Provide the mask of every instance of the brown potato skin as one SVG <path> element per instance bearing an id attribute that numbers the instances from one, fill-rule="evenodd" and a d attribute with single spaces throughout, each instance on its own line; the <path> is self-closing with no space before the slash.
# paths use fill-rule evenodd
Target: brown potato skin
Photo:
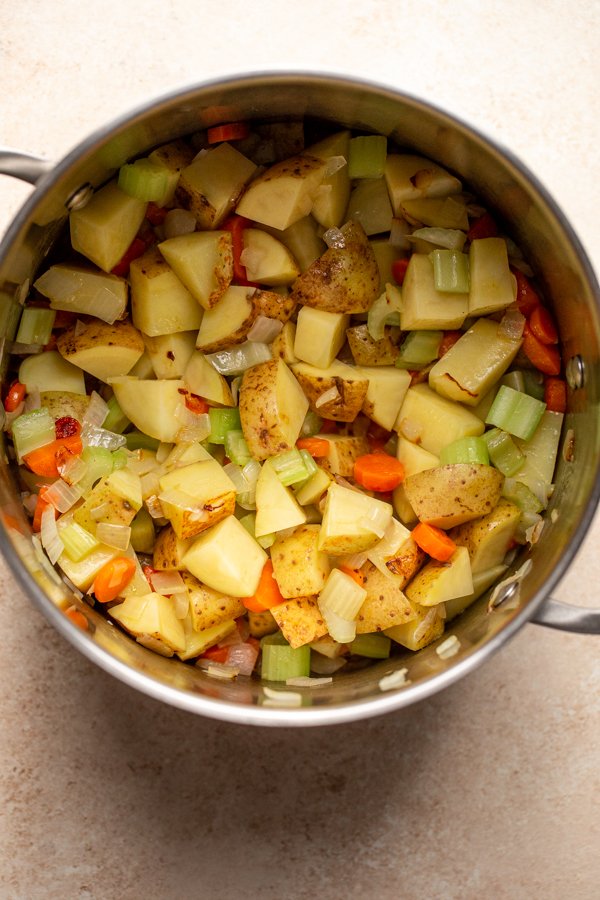
<path id="1" fill-rule="evenodd" d="M 292 598 L 270 609 L 273 616 L 291 647 L 297 648 L 324 636 L 327 632 L 327 628 L 318 606 L 316 596 Z"/>
<path id="2" fill-rule="evenodd" d="M 183 541 L 178 538 L 172 526 L 170 524 L 161 529 L 156 538 L 153 553 L 153 567 L 158 570 L 166 570 L 173 569 L 180 570 L 184 569 L 182 559 L 189 545 L 190 541 Z"/>
<path id="3" fill-rule="evenodd" d="M 385 336 L 380 340 L 374 340 L 369 334 L 366 323 L 348 328 L 345 334 L 356 366 L 385 366 L 394 365 L 399 352 L 398 348 L 392 341 L 392 329 L 388 326 L 385 330 Z"/>
<path id="4" fill-rule="evenodd" d="M 245 371 L 239 393 L 239 406 L 242 429 L 250 451 L 254 457 L 260 460 L 292 448 L 298 436 L 289 442 L 282 426 L 286 421 L 286 410 L 278 407 L 277 379 L 280 365 L 286 366 L 278 357 L 256 365 Z M 306 401 L 302 398 L 303 405 Z"/>
<path id="5" fill-rule="evenodd" d="M 57 350 L 67 361 L 75 353 L 101 344 L 107 346 L 117 345 L 133 349 L 143 354 L 144 348 L 144 342 L 141 334 L 129 320 L 117 321 L 111 324 L 95 319 L 90 319 L 87 323 L 84 331 L 79 334 L 75 325 L 61 334 L 57 340 Z"/>
<path id="6" fill-rule="evenodd" d="M 444 529 L 453 527 L 490 513 L 500 498 L 504 477 L 499 471 L 487 465 L 469 464 L 454 464 L 432 468 L 407 477 L 404 482 L 406 497 L 420 520 Z"/>
<path id="7" fill-rule="evenodd" d="M 294 373 L 308 400 L 311 410 L 322 417 L 343 422 L 352 422 L 361 411 L 368 389 L 368 380 L 346 380 L 337 376 L 326 378 L 319 376 L 313 376 L 303 373 L 298 369 L 294 367 Z M 315 403 L 322 394 L 334 387 L 338 390 L 339 396 L 335 399 L 318 407 Z"/>

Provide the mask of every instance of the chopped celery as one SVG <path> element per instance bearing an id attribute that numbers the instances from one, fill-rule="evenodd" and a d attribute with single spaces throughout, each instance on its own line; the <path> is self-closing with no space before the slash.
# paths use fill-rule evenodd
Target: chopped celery
<path id="1" fill-rule="evenodd" d="M 245 515 L 239 518 L 239 521 L 253 538 L 255 537 L 255 529 L 256 515 L 254 512 L 250 512 Z"/>
<path id="2" fill-rule="evenodd" d="M 129 419 L 126 417 L 118 403 L 114 395 L 107 400 L 108 412 L 102 424 L 105 429 L 117 433 L 122 434 L 127 427 L 131 424 Z"/>
<path id="3" fill-rule="evenodd" d="M 153 450 L 157 450 L 160 444 L 159 440 L 151 437 L 137 430 L 133 430 L 125 435 L 126 439 L 126 445 L 129 450 L 136 450 L 140 449 Z"/>
<path id="4" fill-rule="evenodd" d="M 146 508 L 142 507 L 137 513 L 131 523 L 131 544 L 134 551 L 138 553 L 152 553 L 154 548 L 155 538 L 155 532 L 153 520 Z"/>
<path id="5" fill-rule="evenodd" d="M 309 410 L 306 415 L 300 431 L 300 437 L 310 437 L 319 433 L 322 427 L 323 419 L 311 410 Z"/>
<path id="6" fill-rule="evenodd" d="M 32 451 L 52 442 L 56 436 L 55 423 L 47 408 L 43 407 L 18 416 L 13 422 L 11 427 L 13 442 L 19 464 L 25 455 Z"/>
<path id="7" fill-rule="evenodd" d="M 85 447 L 82 452 L 81 458 L 86 464 L 87 468 L 84 475 L 78 484 L 84 494 L 90 491 L 96 482 L 101 478 L 109 474 L 113 471 L 113 455 L 111 451 L 101 447 Z"/>
<path id="8" fill-rule="evenodd" d="M 377 659 L 383 659 L 390 657 L 391 643 L 391 638 L 383 634 L 377 633 L 366 633 L 357 635 L 350 645 L 350 653 L 357 655 Z"/>
<path id="9" fill-rule="evenodd" d="M 474 436 L 468 436 L 457 440 L 442 448 L 440 455 L 440 465 L 457 464 L 476 464 L 489 465 L 490 460 L 487 443 L 482 437 Z"/>
<path id="10" fill-rule="evenodd" d="M 368 312 L 367 323 L 367 330 L 370 336 L 374 340 L 380 340 L 385 336 L 385 325 L 400 325 L 401 295 L 400 289 L 392 285 L 387 284 L 385 290 L 374 302 Z"/>
<path id="11" fill-rule="evenodd" d="M 73 522 L 60 529 L 60 539 L 62 540 L 66 554 L 74 562 L 78 562 L 101 545 L 99 541 L 89 532 L 76 522 Z"/>
<path id="12" fill-rule="evenodd" d="M 241 429 L 231 429 L 226 432 L 224 442 L 225 454 L 234 464 L 244 466 L 251 458 L 251 454 Z"/>
<path id="13" fill-rule="evenodd" d="M 350 178 L 378 178 L 384 175 L 387 152 L 387 139 L 380 135 L 368 135 L 352 138 L 349 143 L 348 173 Z"/>
<path id="14" fill-rule="evenodd" d="M 457 250 L 443 249 L 435 249 L 428 255 L 433 264 L 435 289 L 442 292 L 469 293 L 469 259 L 467 255 Z"/>
<path id="15" fill-rule="evenodd" d="M 308 645 L 297 648 L 292 648 L 279 631 L 274 634 L 265 636 L 261 640 L 262 659 L 261 664 L 261 677 L 268 681 L 285 681 L 290 678 L 310 675 L 310 649 Z"/>
<path id="16" fill-rule="evenodd" d="M 543 374 L 529 370 L 513 370 L 502 377 L 501 383 L 516 390 L 529 395 L 539 400 L 544 400 L 544 385 Z"/>
<path id="17" fill-rule="evenodd" d="M 300 454 L 304 462 L 305 467 L 308 473 L 308 478 L 312 477 L 312 475 L 316 474 L 319 469 L 313 458 L 307 450 L 300 450 Z"/>
<path id="18" fill-rule="evenodd" d="M 427 365 L 438 357 L 439 349 L 443 336 L 443 332 L 436 330 L 416 330 L 408 333 L 400 348 L 398 357 L 395 362 L 396 367 L 407 369 L 417 369 Z"/>
<path id="19" fill-rule="evenodd" d="M 50 339 L 56 315 L 56 310 L 45 308 L 27 307 L 23 309 L 18 330 L 15 338 L 16 342 L 31 345 L 47 345 Z"/>
<path id="20" fill-rule="evenodd" d="M 124 448 L 119 448 L 118 450 L 112 451 L 113 469 L 114 470 L 125 468 L 127 466 L 129 458 L 127 452 Z"/>
<path id="21" fill-rule="evenodd" d="M 211 428 L 211 432 L 207 439 L 209 443 L 221 445 L 224 445 L 227 432 L 232 430 L 241 431 L 241 425 L 239 409 L 237 407 L 229 408 L 219 408 L 211 407 L 209 413 Z"/>
<path id="22" fill-rule="evenodd" d="M 296 447 L 290 450 L 272 457 L 270 461 L 279 479 L 283 485 L 288 486 L 304 481 L 313 473 L 312 466 L 310 472 L 307 468 L 306 462 L 301 453 Z"/>
<path id="23" fill-rule="evenodd" d="M 486 418 L 486 424 L 490 424 L 526 441 L 532 438 L 545 410 L 545 404 L 529 395 L 504 385 L 501 385 Z"/>
<path id="24" fill-rule="evenodd" d="M 519 449 L 508 433 L 498 428 L 494 428 L 483 435 L 482 438 L 487 445 L 490 459 L 493 465 L 506 476 L 513 476 L 519 471 L 525 460 L 525 456 Z"/>
<path id="25" fill-rule="evenodd" d="M 118 188 L 130 196 L 143 201 L 152 201 L 160 205 L 167 197 L 170 187 L 170 182 L 168 170 L 147 159 L 139 159 L 133 163 L 124 165 L 119 169 L 118 180 Z"/>
<path id="26" fill-rule="evenodd" d="M 516 505 L 525 514 L 536 514 L 542 511 L 543 505 L 535 494 L 524 484 L 512 478 L 506 478 L 503 485 L 502 494 L 503 497 Z"/>

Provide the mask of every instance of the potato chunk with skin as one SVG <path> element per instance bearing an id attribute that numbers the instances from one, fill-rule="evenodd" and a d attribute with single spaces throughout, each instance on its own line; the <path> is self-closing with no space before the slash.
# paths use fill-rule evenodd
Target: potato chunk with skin
<path id="1" fill-rule="evenodd" d="M 407 586 L 405 590 L 406 596 L 412 601 L 422 606 L 434 606 L 459 597 L 465 597 L 473 592 L 473 583 L 468 550 L 464 547 L 457 547 L 451 558 L 446 562 L 441 562 L 432 559 L 426 564 Z"/>
<path id="2" fill-rule="evenodd" d="M 183 540 L 177 537 L 176 533 L 171 525 L 167 525 L 160 531 L 155 540 L 152 566 L 158 570 L 168 570 L 172 569 L 183 570 L 184 568 L 182 560 L 191 543 L 189 539 Z"/>
<path id="3" fill-rule="evenodd" d="M 394 428 L 402 436 L 438 457 L 443 448 L 454 441 L 467 436 L 478 436 L 484 433 L 485 425 L 473 412 L 454 402 L 442 397 L 425 384 L 417 384 L 411 386 L 407 391 Z"/>
<path id="4" fill-rule="evenodd" d="M 294 375 L 282 360 L 279 358 L 255 365 L 244 373 L 239 394 L 239 406 L 242 429 L 251 454 L 256 458 L 261 460 L 294 447 L 308 408 L 308 402 Z"/>
<path id="5" fill-rule="evenodd" d="M 309 155 L 305 154 L 300 156 L 293 156 L 272 166 L 255 179 L 248 187 L 237 206 L 237 213 L 254 221 L 283 231 L 310 213 L 316 192 L 323 179 L 327 166 L 325 161 Z"/>
<path id="6" fill-rule="evenodd" d="M 303 646 L 324 636 L 327 632 L 327 628 L 325 622 L 318 606 L 316 597 L 298 597 L 287 601 L 272 608 L 271 613 L 291 647 L 295 648 Z"/>
<path id="7" fill-rule="evenodd" d="M 109 376 L 127 374 L 139 359 L 144 351 L 144 343 L 141 335 L 129 321 L 117 322 L 110 324 L 97 320 L 91 320 L 82 327 L 79 323 L 58 336 L 56 347 L 62 357 L 102 381 L 106 381 Z"/>
<path id="8" fill-rule="evenodd" d="M 448 534 L 457 545 L 466 547 L 469 553 L 473 574 L 501 565 L 508 550 L 521 516 L 521 511 L 511 502 L 501 497 L 495 507 L 488 515 L 456 527 Z"/>
<path id="9" fill-rule="evenodd" d="M 370 453 L 367 437 L 347 435 L 325 434 L 316 436 L 327 440 L 329 447 L 327 456 L 319 459 L 319 463 L 322 468 L 334 475 L 339 475 L 343 477 L 349 477 L 353 476 L 355 462 L 358 457 Z"/>
<path id="10" fill-rule="evenodd" d="M 416 617 L 405 623 L 386 629 L 385 633 L 395 641 L 408 649 L 415 651 L 421 649 L 439 638 L 444 633 L 445 621 L 442 607 L 426 607 L 410 602 Z"/>
<path id="11" fill-rule="evenodd" d="M 331 568 L 327 554 L 318 549 L 318 541 L 320 529 L 318 525 L 305 524 L 297 528 L 290 534 L 278 535 L 271 549 L 271 558 L 275 577 L 282 595 L 286 599 L 317 594 L 321 591 Z"/>
<path id="12" fill-rule="evenodd" d="M 202 309 L 196 300 L 175 274 L 157 247 L 152 247 L 143 255 L 130 264 L 131 308 L 133 322 L 142 332 L 151 337 L 196 329 L 200 327 L 202 316 Z"/>
<path id="13" fill-rule="evenodd" d="M 444 529 L 456 526 L 490 513 L 499 500 L 504 480 L 503 475 L 493 467 L 479 464 L 452 464 L 429 469 L 407 477 L 404 482 L 406 497 L 420 520 Z"/>
<path id="14" fill-rule="evenodd" d="M 328 554 L 341 556 L 368 550 L 379 542 L 379 537 L 371 528 L 371 516 L 378 516 L 378 523 L 384 531 L 392 517 L 392 506 L 361 492 L 333 483 L 327 492 L 323 517 L 319 535 L 319 548 Z"/>
<path id="15" fill-rule="evenodd" d="M 159 250 L 180 280 L 202 307 L 208 310 L 215 305 L 230 285 L 233 275 L 233 254 L 231 233 L 224 231 L 195 232 L 174 237 L 160 243 Z"/>
<path id="16" fill-rule="evenodd" d="M 345 422 L 352 422 L 360 412 L 366 397 L 369 385 L 368 379 L 353 367 L 334 359 L 330 366 L 322 369 L 302 362 L 294 365 L 292 369 L 313 411 L 323 417 Z M 338 392 L 332 399 L 322 403 L 319 399 L 330 390 Z"/>
<path id="17" fill-rule="evenodd" d="M 376 341 L 370 335 L 366 324 L 349 327 L 345 334 L 356 366 L 390 366 L 394 364 L 399 352 L 398 346 L 392 342 L 392 327 L 386 326 L 383 338 Z"/>
<path id="18" fill-rule="evenodd" d="M 364 579 L 363 587 L 368 592 L 356 618 L 356 628 L 357 634 L 379 632 L 396 625 L 405 623 L 416 617 L 414 611 L 403 592 L 400 583 L 381 573 L 371 562 L 367 561 L 361 569 Z"/>
<path id="19" fill-rule="evenodd" d="M 182 578 L 188 591 L 193 628 L 197 631 L 201 631 L 243 615 L 247 611 L 239 598 L 229 596 L 213 589 L 204 584 L 189 572 L 183 571 Z"/>
<path id="20" fill-rule="evenodd" d="M 204 229 L 215 229 L 224 219 L 235 204 L 245 186 L 256 170 L 256 165 L 240 153 L 226 141 L 199 156 L 188 166 L 181 171 L 175 194 L 175 198 L 178 205 L 191 211 L 195 216 L 200 227 Z"/>

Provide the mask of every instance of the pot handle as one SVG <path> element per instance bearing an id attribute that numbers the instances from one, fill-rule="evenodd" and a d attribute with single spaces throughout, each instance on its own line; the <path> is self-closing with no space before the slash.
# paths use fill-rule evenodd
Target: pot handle
<path id="1" fill-rule="evenodd" d="M 600 609 L 591 609 L 574 606 L 549 598 L 531 618 L 531 622 L 564 631 L 587 634 L 600 634 Z"/>
<path id="2" fill-rule="evenodd" d="M 8 148 L 0 147 L 0 174 L 8 175 L 34 185 L 46 174 L 51 171 L 54 165 L 51 161 L 45 159 Z"/>

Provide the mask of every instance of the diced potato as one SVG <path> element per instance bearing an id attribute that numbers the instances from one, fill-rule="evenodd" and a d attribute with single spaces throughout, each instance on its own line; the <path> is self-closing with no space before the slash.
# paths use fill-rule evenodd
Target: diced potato
<path id="1" fill-rule="evenodd" d="M 242 616 L 246 610 L 239 597 L 232 597 L 215 590 L 202 583 L 193 574 L 183 571 L 182 577 L 187 589 L 190 600 L 190 607 L 193 629 L 199 632 Z"/>
<path id="2" fill-rule="evenodd" d="M 289 321 L 296 308 L 296 302 L 290 295 L 281 292 L 256 289 L 251 295 L 251 299 L 257 316 L 259 315 L 280 321 L 285 324 Z"/>
<path id="3" fill-rule="evenodd" d="M 395 641 L 405 647 L 413 651 L 421 649 L 439 638 L 444 633 L 445 621 L 442 607 L 424 607 L 414 603 L 410 603 L 416 616 L 407 623 L 386 629 L 385 633 Z"/>
<path id="4" fill-rule="evenodd" d="M 172 526 L 169 524 L 161 529 L 156 538 L 153 553 L 153 567 L 158 570 L 166 570 L 175 569 L 180 571 L 184 569 L 183 558 L 191 543 L 190 539 L 184 540 L 178 538 Z"/>
<path id="5" fill-rule="evenodd" d="M 224 142 L 197 157 L 192 163 L 181 171 L 175 197 L 178 205 L 189 210 L 195 215 L 200 227 L 204 229 L 216 228 L 233 208 L 244 188 L 256 170 L 256 165 L 240 153 L 228 143 Z"/>
<path id="6" fill-rule="evenodd" d="M 311 216 L 305 216 L 283 230 L 263 226 L 263 228 L 283 243 L 291 252 L 301 272 L 305 271 L 326 250 L 326 245 L 319 235 L 317 221 Z"/>
<path id="7" fill-rule="evenodd" d="M 50 267 L 34 282 L 35 289 L 48 298 L 52 309 L 92 315 L 110 324 L 124 316 L 128 298 L 128 287 L 125 279 L 111 274 L 106 274 L 79 266 L 58 264 Z"/>
<path id="8" fill-rule="evenodd" d="M 122 411 L 141 432 L 164 442 L 174 442 L 182 424 L 178 418 L 178 410 L 184 405 L 185 385 L 180 379 L 162 380 L 143 380 L 128 376 L 120 376 L 109 380 Z"/>
<path id="9" fill-rule="evenodd" d="M 425 197 L 443 197 L 460 192 L 462 188 L 461 182 L 441 167 L 426 158 L 409 154 L 388 154 L 385 169 L 385 176 L 395 215 L 401 215 L 401 205 L 407 200 L 413 200 Z"/>
<path id="10" fill-rule="evenodd" d="M 509 268 L 507 248 L 505 240 L 499 236 L 472 240 L 469 251 L 470 289 L 469 298 L 469 315 L 483 315 L 507 308 L 516 301 L 516 281 Z"/>
<path id="11" fill-rule="evenodd" d="M 256 510 L 255 533 L 256 537 L 272 534 L 302 524 L 306 521 L 306 514 L 295 498 L 291 490 L 282 484 L 269 459 L 263 463 L 256 485 Z"/>
<path id="12" fill-rule="evenodd" d="M 517 438 L 515 442 L 525 457 L 525 462 L 515 478 L 527 486 L 540 500 L 545 505 L 547 501 L 549 487 L 552 482 L 559 447 L 561 431 L 564 417 L 562 413 L 545 410 L 538 426 L 532 438 L 527 442 Z"/>
<path id="13" fill-rule="evenodd" d="M 196 462 L 176 468 L 160 477 L 160 490 L 159 499 L 165 515 L 170 521 L 178 537 L 182 540 L 197 535 L 234 513 L 236 498 L 236 492 L 234 484 L 216 460 L 212 459 Z M 180 491 L 184 495 L 179 502 L 178 496 Z"/>
<path id="14" fill-rule="evenodd" d="M 199 350 L 206 353 L 214 352 L 244 341 L 256 317 L 256 313 L 251 298 L 251 290 L 244 286 L 230 286 L 224 293 L 213 308 L 205 312 L 197 336 L 196 345 Z"/>
<path id="15" fill-rule="evenodd" d="M 356 368 L 336 360 L 326 368 L 320 368 L 301 362 L 293 366 L 292 370 L 305 394 L 311 409 L 320 416 L 346 422 L 353 421 L 361 410 L 367 394 L 369 383 L 367 378 L 360 374 Z M 323 403 L 320 399 L 323 395 L 332 390 L 337 390 L 336 396 Z"/>
<path id="16" fill-rule="evenodd" d="M 379 274 L 379 286 L 377 292 L 378 297 L 385 289 L 387 284 L 395 284 L 392 272 L 392 268 L 393 264 L 402 254 L 397 247 L 392 244 L 388 239 L 376 239 L 371 238 L 369 242 L 377 263 Z"/>
<path id="17" fill-rule="evenodd" d="M 392 431 L 411 381 L 410 373 L 406 370 L 389 367 L 366 367 L 356 366 L 357 372 L 368 379 L 368 388 L 362 407 L 362 412 L 372 420 L 388 431 Z"/>
<path id="18" fill-rule="evenodd" d="M 300 273 L 299 267 L 287 247 L 280 241 L 265 231 L 254 228 L 245 228 L 242 233 L 244 247 L 242 257 L 248 280 L 267 285 L 284 285 L 291 284 Z"/>
<path id="19" fill-rule="evenodd" d="M 254 221 L 282 230 L 286 229 L 310 213 L 317 190 L 323 179 L 327 163 L 311 155 L 305 154 L 300 156 L 294 156 L 276 164 L 257 177 L 248 187 L 237 206 L 237 213 Z"/>
<path id="20" fill-rule="evenodd" d="M 496 582 L 499 581 L 504 574 L 509 568 L 504 565 L 498 565 L 492 568 L 478 572 L 473 572 L 473 591 L 467 596 L 454 598 L 445 603 L 446 617 L 446 621 L 450 621 L 460 614 Z"/>
<path id="21" fill-rule="evenodd" d="M 187 617 L 183 620 L 183 624 L 185 636 L 185 650 L 176 652 L 182 661 L 196 658 L 209 648 L 222 641 L 236 629 L 236 625 L 235 620 L 224 621 L 201 631 L 196 631 L 193 627 L 192 623 L 191 610 Z"/>
<path id="22" fill-rule="evenodd" d="M 291 366 L 299 361 L 295 354 L 294 350 L 296 330 L 296 326 L 293 322 L 289 321 L 284 324 L 282 329 L 270 345 L 271 351 L 273 358 L 281 358 L 286 364 Z"/>
<path id="23" fill-rule="evenodd" d="M 439 466 L 439 458 L 422 447 L 407 440 L 400 435 L 397 444 L 397 458 L 403 463 L 405 479 L 409 475 Z M 393 492 L 393 503 L 395 511 L 401 521 L 406 525 L 414 525 L 417 521 L 417 516 L 407 498 L 404 484 L 400 484 Z"/>
<path id="24" fill-rule="evenodd" d="M 328 162 L 335 157 L 343 158 L 346 162 L 339 167 L 333 174 L 324 177 L 314 199 L 312 209 L 312 215 L 324 228 L 339 227 L 343 220 L 347 209 L 350 190 L 350 182 L 347 163 L 349 152 L 350 131 L 340 131 L 307 148 L 308 154 Z"/>
<path id="25" fill-rule="evenodd" d="M 65 360 L 58 351 L 53 350 L 26 357 L 19 366 L 18 380 L 25 385 L 28 393 L 36 390 L 50 392 L 57 392 L 86 397 L 85 383 L 82 369 Z"/>
<path id="26" fill-rule="evenodd" d="M 433 198 L 422 198 L 402 201 L 400 205 L 400 212 L 409 223 L 467 231 L 469 226 L 465 199 L 457 196 L 443 199 Z"/>
<path id="27" fill-rule="evenodd" d="M 121 554 L 119 550 L 100 543 L 98 548 L 76 562 L 72 561 L 64 551 L 56 561 L 59 568 L 75 587 L 86 593 L 92 585 L 96 576 L 100 570 L 108 561 Z M 61 530 L 61 521 L 59 518 L 58 523 L 59 535 Z"/>
<path id="28" fill-rule="evenodd" d="M 368 560 L 389 580 L 391 575 L 398 587 L 403 588 L 414 576 L 425 561 L 426 555 L 418 546 L 412 538 L 409 530 L 395 519 L 392 519 L 382 540 L 375 545 L 368 553 Z"/>
<path id="29" fill-rule="evenodd" d="M 404 484 L 407 498 L 421 521 L 446 529 L 459 525 L 481 516 L 489 514 L 500 498 L 504 477 L 499 471 L 488 465 L 472 464 L 454 464 L 441 466 L 423 471 L 405 478 Z"/>
<path id="30" fill-rule="evenodd" d="M 452 529 L 448 534 L 456 544 L 467 548 L 469 555 L 473 574 L 490 569 L 502 564 L 512 540 L 521 516 L 521 510 L 502 496 L 496 505 L 489 514 L 481 518 L 476 519 Z"/>
<path id="31" fill-rule="evenodd" d="M 414 603 L 424 606 L 434 606 L 452 599 L 469 595 L 473 590 L 473 585 L 469 554 L 466 547 L 459 546 L 447 562 L 441 562 L 432 559 L 423 567 L 405 588 L 406 596 Z"/>
<path id="32" fill-rule="evenodd" d="M 172 651 L 185 651 L 185 639 L 183 623 L 176 617 L 174 603 L 168 598 L 153 591 L 145 595 L 134 595 L 128 598 L 121 604 L 111 607 L 110 615 L 128 631 L 134 635 L 142 637 L 147 635 L 163 643 Z"/>
<path id="33" fill-rule="evenodd" d="M 82 527 L 94 535 L 98 522 L 129 526 L 141 504 L 141 490 L 137 509 L 132 505 L 130 496 L 124 496 L 124 492 L 116 485 L 110 482 L 110 476 L 106 476 L 99 480 L 85 499 L 74 511 L 73 520 Z"/>
<path id="34" fill-rule="evenodd" d="M 197 329 L 201 326 L 202 309 L 196 300 L 175 274 L 157 247 L 151 247 L 144 255 L 133 261 L 130 266 L 131 300 L 132 321 L 146 335 L 155 336 Z"/>
<path id="35" fill-rule="evenodd" d="M 252 456 L 261 460 L 294 447 L 308 409 L 308 402 L 294 375 L 282 360 L 278 358 L 258 364 L 247 370 L 244 374 L 239 393 L 239 405 L 242 429 Z"/>
<path id="36" fill-rule="evenodd" d="M 278 535 L 270 550 L 274 573 L 281 595 L 287 599 L 318 594 L 323 587 L 331 568 L 327 554 L 319 550 L 318 543 L 320 529 L 318 525 L 305 525 L 296 528 L 291 534 Z"/>
<path id="37" fill-rule="evenodd" d="M 264 551 L 234 515 L 229 517 L 196 537 L 183 558 L 184 566 L 200 580 L 214 589 L 235 597 L 252 596 L 256 591 L 267 557 Z"/>
<path id="38" fill-rule="evenodd" d="M 216 304 L 230 285 L 233 275 L 233 254 L 231 233 L 224 231 L 208 232 L 204 231 L 181 235 L 165 240 L 158 245 L 159 250 L 180 280 L 202 307 L 208 310 Z"/>
<path id="39" fill-rule="evenodd" d="M 384 337 L 376 341 L 370 335 L 366 324 L 353 326 L 347 329 L 346 335 L 353 358 L 356 365 L 369 367 L 394 365 L 399 352 L 398 346 L 392 340 L 392 331 L 391 327 L 386 327 Z"/>
<path id="40" fill-rule="evenodd" d="M 433 264 L 427 255 L 414 253 L 410 259 L 402 287 L 402 308 L 400 314 L 402 331 L 422 330 L 459 329 L 469 313 L 469 295 L 465 293 L 442 292 L 435 289 Z"/>
<path id="41" fill-rule="evenodd" d="M 358 613 L 356 620 L 356 630 L 357 634 L 380 632 L 395 625 L 404 624 L 417 616 L 404 594 L 399 583 L 395 580 L 383 574 L 372 563 L 368 562 L 363 565 L 361 571 L 364 577 L 363 585 L 367 593 L 366 597 Z"/>
<path id="42" fill-rule="evenodd" d="M 141 335 L 129 321 L 117 322 L 111 325 L 93 318 L 82 327 L 73 327 L 60 334 L 57 340 L 57 348 L 62 357 L 100 380 L 106 381 L 109 376 L 127 374 L 139 359 L 144 351 L 144 343 Z"/>
<path id="43" fill-rule="evenodd" d="M 385 179 L 382 177 L 370 179 L 360 179 L 352 191 L 348 204 L 347 217 L 357 221 L 363 228 L 368 236 L 390 231 L 393 217 L 393 213 Z"/>
<path id="44" fill-rule="evenodd" d="M 332 476 L 320 466 L 317 471 L 295 491 L 296 499 L 301 506 L 305 507 L 320 503 L 319 502 L 328 489 L 332 481 Z M 308 510 L 305 511 L 308 517 Z"/>
<path id="45" fill-rule="evenodd" d="M 81 422 L 89 404 L 89 397 L 84 394 L 73 393 L 69 391 L 44 390 L 40 392 L 40 407 L 48 409 L 52 417 L 56 419 L 65 416 L 71 416 Z"/>
<path id="46" fill-rule="evenodd" d="M 521 339 L 511 340 L 499 330 L 498 323 L 488 319 L 480 318 L 472 325 L 432 368 L 429 373 L 429 386 L 448 399 L 458 401 L 470 406 L 476 406 L 500 379 L 515 357 L 522 343 Z"/>
<path id="47" fill-rule="evenodd" d="M 144 219 L 147 203 L 125 194 L 113 180 L 95 192 L 91 199 L 83 208 L 70 212 L 70 236 L 72 248 L 85 256 L 106 272 L 110 272 L 122 258 L 138 231 Z"/>
<path id="48" fill-rule="evenodd" d="M 270 610 L 256 613 L 248 610 L 247 613 L 249 629 L 251 636 L 258 638 L 262 637 L 268 634 L 273 634 L 278 630 L 278 626 Z"/>
<path id="49" fill-rule="evenodd" d="M 372 529 L 372 516 L 376 517 L 384 532 L 392 516 L 392 506 L 360 492 L 333 483 L 327 493 L 322 523 L 319 535 L 319 549 L 332 555 L 340 556 L 368 550 L 378 542 L 379 537 Z"/>
<path id="50" fill-rule="evenodd" d="M 318 606 L 316 597 L 296 597 L 274 607 L 271 611 L 275 620 L 289 644 L 294 648 L 306 645 L 324 636 L 327 632 L 327 627 Z"/>
<path id="51" fill-rule="evenodd" d="M 205 399 L 212 405 L 218 406 L 232 407 L 236 405 L 228 382 L 212 365 L 200 351 L 194 351 L 191 355 L 185 368 L 183 375 L 184 382 L 191 392 Z"/>
<path id="52" fill-rule="evenodd" d="M 300 304 L 339 313 L 359 313 L 367 311 L 379 294 L 380 275 L 375 257 L 363 228 L 357 222 L 349 221 L 341 229 L 344 239 L 343 246 L 332 246 L 296 280 L 292 290 L 292 295 Z"/>
<path id="53" fill-rule="evenodd" d="M 186 331 L 152 337 L 144 336 L 144 344 L 157 379 L 182 378 L 189 360 L 195 349 L 196 331 Z"/>
<path id="54" fill-rule="evenodd" d="M 298 311 L 294 350 L 294 354 L 298 359 L 316 367 L 324 369 L 331 365 L 345 341 L 346 330 L 348 326 L 350 317 L 346 314 L 336 313 L 304 306 Z"/>
<path id="55" fill-rule="evenodd" d="M 468 436 L 478 436 L 484 433 L 484 423 L 470 411 L 459 404 L 442 397 L 425 384 L 417 384 L 410 387 L 407 392 L 394 427 L 398 434 L 437 456 L 445 446 L 460 438 Z"/>
<path id="56" fill-rule="evenodd" d="M 331 474 L 346 477 L 352 477 L 354 472 L 354 465 L 357 458 L 370 452 L 368 440 L 362 436 L 332 434 L 316 435 L 327 440 L 329 447 L 327 456 L 319 459 L 319 464 Z"/>

